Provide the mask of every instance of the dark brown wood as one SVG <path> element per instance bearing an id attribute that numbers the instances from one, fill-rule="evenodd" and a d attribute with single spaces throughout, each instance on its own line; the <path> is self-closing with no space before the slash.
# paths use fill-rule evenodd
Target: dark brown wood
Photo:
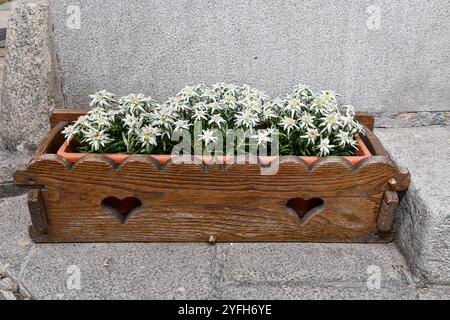
<path id="1" fill-rule="evenodd" d="M 32 219 L 31 238 L 37 242 L 157 242 L 165 241 L 188 242 L 289 241 L 336 242 L 385 242 L 391 240 L 386 235 L 394 210 L 389 196 L 393 191 L 406 187 L 409 182 L 409 172 L 398 168 L 389 158 L 376 137 L 367 129 L 367 141 L 375 154 L 354 165 L 341 157 L 325 157 L 309 166 L 300 158 L 291 156 L 281 157 L 274 175 L 267 175 L 266 167 L 258 163 L 252 164 L 213 165 L 188 163 L 179 164 L 169 161 L 162 166 L 152 155 L 134 155 L 127 158 L 119 165 L 104 155 L 87 155 L 73 164 L 54 154 L 61 142 L 60 132 L 65 125 L 87 111 L 74 110 L 61 112 L 57 109 L 52 116 L 53 128 L 46 137 L 30 163 L 15 172 L 14 177 L 17 184 L 31 188 L 41 197 L 47 223 L 45 231 L 40 220 Z"/>
<path id="2" fill-rule="evenodd" d="M 44 202 L 42 196 L 40 189 L 33 189 L 28 192 L 27 202 L 30 214 L 33 227 L 37 232 L 44 234 L 47 232 L 48 224 L 47 216 Z"/>
<path id="3" fill-rule="evenodd" d="M 396 191 L 386 191 L 384 194 L 379 211 L 377 221 L 378 230 L 382 233 L 388 232 L 392 231 L 393 224 L 395 216 L 395 212 L 397 208 L 399 200 Z"/>
<path id="4" fill-rule="evenodd" d="M 365 130 L 364 135 L 361 135 L 361 138 L 368 148 L 371 153 L 371 154 L 381 156 L 389 157 L 388 154 L 380 141 L 372 131 L 366 127 L 365 126 Z"/>
<path id="5" fill-rule="evenodd" d="M 60 132 L 67 126 L 69 122 L 64 121 L 59 123 L 51 129 L 47 135 L 44 138 L 41 143 L 38 147 L 34 154 L 33 158 L 37 158 L 44 154 L 49 153 L 55 153 L 64 140 Z"/>
<path id="6" fill-rule="evenodd" d="M 370 130 L 373 131 L 374 127 L 374 117 L 372 114 L 363 112 L 357 112 L 355 116 L 355 120 L 356 120 Z"/>
<path id="7" fill-rule="evenodd" d="M 163 168 L 150 156 L 131 156 L 117 168 L 108 157 L 93 155 L 81 159 L 72 166 L 48 154 L 32 161 L 26 174 L 34 178 L 36 184 L 46 186 L 42 192 L 50 222 L 47 234 L 36 233 L 31 235 L 35 241 L 49 242 L 98 241 L 207 241 L 213 236 L 217 242 L 230 241 L 290 241 L 357 242 L 378 241 L 371 236 L 377 233 L 376 219 L 383 194 L 388 188 L 388 181 L 398 174 L 395 164 L 385 157 L 372 157 L 362 161 L 355 167 L 341 157 L 328 157 L 320 160 L 310 167 L 296 157 L 282 158 L 277 175 L 261 175 L 260 164 L 231 165 L 224 169 L 214 164 L 206 171 L 204 165 L 188 164 L 168 164 Z M 133 213 L 124 223 L 120 223 L 115 216 L 101 206 L 102 200 L 108 197 L 124 198 L 134 197 L 142 201 L 142 208 Z M 323 209 L 316 211 L 303 225 L 286 204 L 288 200 L 297 197 L 305 199 L 320 198 L 324 201 Z M 22 172 L 22 181 L 27 181 Z"/>
<path id="8" fill-rule="evenodd" d="M 390 186 L 392 190 L 399 191 L 404 191 L 408 189 L 410 182 L 410 173 L 408 169 L 403 167 L 398 167 L 398 172 L 397 176 L 389 181 L 389 186 Z"/>
<path id="9" fill-rule="evenodd" d="M 53 110 L 50 116 L 50 124 L 51 128 L 54 128 L 58 123 L 63 122 L 69 122 L 76 121 L 80 116 L 85 115 L 88 111 L 88 109 L 57 109 Z"/>

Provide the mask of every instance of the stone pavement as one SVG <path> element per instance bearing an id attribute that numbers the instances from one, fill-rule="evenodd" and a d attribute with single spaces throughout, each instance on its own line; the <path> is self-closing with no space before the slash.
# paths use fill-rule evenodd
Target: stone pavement
<path id="1" fill-rule="evenodd" d="M 173 299 L 226 298 L 299 299 L 450 299 L 450 147 L 450 127 L 422 126 L 426 124 L 449 124 L 450 113 L 441 96 L 436 94 L 447 82 L 439 77 L 425 77 L 441 70 L 440 51 L 432 51 L 440 57 L 418 55 L 423 63 L 408 80 L 413 93 L 427 79 L 422 100 L 433 96 L 433 103 L 421 103 L 414 94 L 404 94 L 404 73 L 395 61 L 404 61 L 400 53 L 392 49 L 387 56 L 394 63 L 380 69 L 378 64 L 372 65 L 383 74 L 372 77 L 377 83 L 370 85 L 363 81 L 354 81 L 353 77 L 368 77 L 357 68 L 338 68 L 351 76 L 340 90 L 342 76 L 336 76 L 336 89 L 369 103 L 372 112 L 379 104 L 384 112 L 378 114 L 377 125 L 386 127 L 417 126 L 412 128 L 377 129 L 376 133 L 398 163 L 409 168 L 412 174 L 412 183 L 399 208 L 397 222 L 399 226 L 395 243 L 387 245 L 359 244 L 266 243 L 220 244 L 213 246 L 199 244 L 33 244 L 27 234 L 28 215 L 25 197 L 12 183 L 11 172 L 15 164 L 27 162 L 31 155 L 27 148 L 39 142 L 41 133 L 47 130 L 42 124 L 51 108 L 61 102 L 59 78 L 55 74 L 56 68 L 48 26 L 49 12 L 53 11 L 63 72 L 66 76 L 65 91 L 76 96 L 76 91 L 86 89 L 81 85 L 71 85 L 71 81 L 80 81 L 80 63 L 69 55 L 81 56 L 70 47 L 86 48 L 84 37 L 90 38 L 90 32 L 81 33 L 74 29 L 57 31 L 66 27 L 65 5 L 70 1 L 51 1 L 33 0 L 31 5 L 19 5 L 15 11 L 15 18 L 10 26 L 7 71 L 5 75 L 7 93 L 2 100 L 3 133 L 9 129 L 9 139 L 0 142 L 0 208 L 0 299 L 145 299 L 150 298 Z M 158 72 L 167 72 L 157 64 L 156 74 L 144 69 L 147 75 L 170 81 L 171 85 L 188 82 L 185 77 L 194 75 L 198 80 L 199 74 L 191 71 L 171 77 L 158 77 Z M 261 51 L 256 47 L 259 57 L 244 67 L 251 69 L 250 76 L 259 79 L 260 66 L 266 68 L 268 56 L 260 55 Z M 82 23 L 91 31 L 105 26 L 96 24 L 96 10 L 82 10 Z M 426 26 L 430 23 L 429 15 L 439 17 L 447 12 L 438 4 L 427 7 L 421 24 Z M 367 69 L 365 49 L 351 52 L 362 56 L 347 56 L 340 62 L 361 61 L 360 65 Z M 427 46 L 446 45 L 447 34 L 443 28 L 442 34 L 434 34 L 434 41 L 427 41 Z M 358 37 L 369 39 L 369 34 L 356 25 L 340 31 L 359 30 L 353 40 L 359 43 Z M 392 40 L 392 31 L 373 41 L 373 47 L 385 49 L 377 43 Z M 149 81 L 143 81 L 141 85 L 150 90 L 160 91 L 170 86 L 159 81 L 158 87 L 148 87 Z M 376 87 L 385 76 L 396 82 L 377 91 Z M 136 81 L 117 79 L 117 87 L 126 88 L 122 81 L 136 89 Z M 318 73 L 306 77 L 318 81 L 325 73 L 315 68 L 307 68 Z M 398 4 L 411 13 L 424 8 L 404 4 Z M 275 85 L 271 75 L 261 80 L 268 86 Z M 415 15 L 405 15 L 415 27 L 418 22 Z M 377 51 L 371 50 L 376 56 L 367 55 L 368 61 L 378 61 Z M 84 8 L 98 8 L 97 2 L 87 2 Z M 111 63 L 107 66 L 123 68 L 126 63 Z M 129 73 L 136 80 L 146 78 L 138 73 Z M 122 72 L 102 72 L 106 78 Z M 98 55 L 94 54 L 87 60 L 97 63 Z M 185 62 L 186 53 L 180 60 L 176 51 L 175 61 Z M 390 19 L 403 25 L 404 21 L 394 16 Z M 310 60 L 317 66 L 314 49 Z M 3 17 L 10 13 L 0 12 L 0 29 Z M 406 40 L 402 31 L 394 36 Z M 165 25 L 156 25 L 163 30 L 172 30 Z M 291 79 L 283 79 L 279 84 L 290 83 Z M 413 27 L 404 26 L 408 35 Z M 128 57 L 111 53 L 114 58 Z M 437 62 L 430 68 L 430 59 Z M 240 70 L 227 65 L 228 70 Z M 125 43 L 127 49 L 135 44 Z M 170 63 L 169 73 L 175 70 Z M 387 87 L 395 91 L 385 93 Z M 89 73 L 85 79 L 94 79 Z M 396 104 L 405 107 L 396 110 Z M 348 12 L 355 14 L 353 6 Z M 361 25 L 365 28 L 365 15 Z M 385 96 L 395 97 L 386 101 Z M 76 102 L 75 96 L 68 101 Z"/>
<path id="2" fill-rule="evenodd" d="M 35 299 L 257 299 L 416 299 L 439 298 L 450 299 L 450 287 L 417 287 L 402 256 L 395 245 L 353 244 L 258 243 L 206 245 L 199 244 L 32 244 L 27 233 L 28 215 L 25 196 L 0 199 L 0 271 L 15 280 L 21 288 L 19 297 L 31 297 Z M 380 274 L 380 288 L 372 280 Z M 80 278 L 79 287 L 73 277 L 78 274 Z"/>
<path id="3" fill-rule="evenodd" d="M 212 246 L 205 244 L 33 244 L 27 235 L 28 214 L 24 195 L 0 198 L 0 275 L 14 290 L 2 290 L 2 298 L 69 299 L 183 299 L 243 298 L 280 299 L 430 299 L 435 298 L 450 299 L 449 274 L 449 216 L 450 188 L 448 183 L 450 127 L 422 127 L 416 128 L 376 129 L 376 133 L 397 161 L 411 170 L 412 183 L 399 208 L 397 222 L 399 226 L 395 243 L 387 245 L 365 244 L 258 243 L 232 244 L 219 244 Z M 5 164 L 4 180 L 10 181 L 6 173 L 14 163 L 25 162 L 30 155 L 21 150 L 11 153 L 1 152 Z M 370 289 L 376 286 L 377 273 L 381 275 L 379 289 Z M 74 281 L 79 273 L 81 283 Z"/>
<path id="4" fill-rule="evenodd" d="M 442 284 L 450 285 L 450 127 L 428 126 L 430 127 L 412 128 L 380 129 L 375 131 L 391 155 L 399 165 L 407 166 L 411 173 L 411 184 L 397 212 L 397 222 L 399 226 L 396 237 L 396 242 L 404 255 L 413 273 L 424 283 Z"/>

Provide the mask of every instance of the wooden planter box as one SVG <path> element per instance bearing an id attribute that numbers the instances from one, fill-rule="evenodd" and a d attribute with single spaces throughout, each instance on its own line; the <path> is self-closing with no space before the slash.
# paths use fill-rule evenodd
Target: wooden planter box
<path id="1" fill-rule="evenodd" d="M 341 157 L 325 157 L 310 165 L 298 157 L 280 157 L 279 171 L 274 175 L 261 175 L 261 164 L 245 164 L 221 165 L 161 163 L 150 155 L 132 155 L 118 165 L 105 155 L 87 155 L 73 164 L 55 153 L 64 141 L 61 131 L 67 124 L 86 112 L 85 110 L 55 110 L 50 119 L 52 128 L 28 164 L 20 166 L 14 173 L 15 182 L 30 189 L 27 197 L 31 220 L 29 234 L 35 242 L 157 242 L 171 241 L 186 242 L 291 241 L 328 242 L 387 242 L 392 240 L 394 215 L 398 202 L 397 191 L 407 190 L 410 175 L 407 169 L 399 168 L 389 157 L 373 132 L 373 117 L 359 113 L 356 118 L 367 128 L 363 140 L 372 155 L 354 165 Z"/>

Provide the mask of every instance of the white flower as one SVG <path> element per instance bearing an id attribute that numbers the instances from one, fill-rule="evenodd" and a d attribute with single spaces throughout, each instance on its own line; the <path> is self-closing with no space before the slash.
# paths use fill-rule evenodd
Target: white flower
<path id="1" fill-rule="evenodd" d="M 89 131 L 82 132 L 86 141 L 90 144 L 93 151 L 98 151 L 108 143 L 112 140 L 108 137 L 108 135 L 103 131 L 105 130 L 99 130 L 91 127 Z"/>
<path id="2" fill-rule="evenodd" d="M 334 91 L 328 90 L 324 91 L 322 91 L 320 95 L 319 95 L 322 100 L 326 102 L 329 102 L 334 104 L 337 103 L 337 95 Z"/>
<path id="3" fill-rule="evenodd" d="M 331 113 L 326 115 L 322 118 L 321 119 L 323 122 L 318 126 L 323 127 L 324 127 L 323 131 L 327 131 L 330 133 L 335 130 L 337 130 L 340 124 L 339 117 L 337 113 Z"/>
<path id="4" fill-rule="evenodd" d="M 111 125 L 111 120 L 109 115 L 107 114 L 98 114 L 96 115 L 91 115 L 90 118 L 91 123 L 92 123 L 100 127 L 102 127 L 105 129 L 110 127 Z"/>
<path id="5" fill-rule="evenodd" d="M 217 110 L 221 110 L 222 108 L 222 107 L 219 102 L 213 101 L 215 102 L 210 103 L 207 105 L 211 112 L 212 113 L 213 113 Z"/>
<path id="6" fill-rule="evenodd" d="M 271 142 L 271 139 L 270 135 L 272 134 L 272 130 L 271 130 L 261 129 L 263 130 L 258 130 L 256 135 L 252 135 L 251 138 L 256 139 L 257 139 L 258 146 L 259 145 L 260 145 Z"/>
<path id="7" fill-rule="evenodd" d="M 144 147 L 148 150 L 149 146 L 151 145 L 156 146 L 157 144 L 157 137 L 161 135 L 161 130 L 158 128 L 147 125 L 149 126 L 144 126 L 139 133 L 139 139 L 142 144 L 142 147 Z"/>
<path id="8" fill-rule="evenodd" d="M 180 119 L 178 120 L 177 120 L 173 123 L 174 129 L 173 131 L 176 132 L 181 129 L 185 129 L 188 130 L 190 125 L 188 121 L 189 120 L 184 120 Z"/>
<path id="9" fill-rule="evenodd" d="M 290 134 L 290 131 L 293 129 L 299 129 L 298 125 L 297 124 L 295 119 L 290 117 L 284 116 L 284 117 L 280 122 L 280 123 L 283 127 L 284 130 L 287 130 L 288 134 Z"/>
<path id="10" fill-rule="evenodd" d="M 237 114 L 236 113 L 235 119 L 236 117 L 236 125 L 238 126 L 242 126 L 246 128 L 251 128 L 255 126 L 258 122 L 258 115 L 250 110 L 245 110 L 241 112 Z"/>
<path id="11" fill-rule="evenodd" d="M 159 110 L 154 114 L 152 116 L 155 120 L 154 124 L 152 125 L 162 126 L 167 129 L 171 128 L 171 126 L 174 122 L 174 118 L 178 115 L 171 110 L 169 109 L 162 109 L 160 110 Z"/>
<path id="12" fill-rule="evenodd" d="M 246 108 L 251 111 L 254 112 L 259 112 L 261 108 L 261 104 L 258 101 L 254 100 L 249 100 L 248 102 L 247 100 Z"/>
<path id="13" fill-rule="evenodd" d="M 143 113 L 148 112 L 148 105 L 154 101 L 149 97 L 146 97 L 142 94 L 130 94 L 130 95 L 122 97 L 119 102 L 120 106 L 121 104 L 121 109 L 125 110 L 127 112 L 132 113 L 136 113 L 138 114 L 142 112 Z"/>
<path id="14" fill-rule="evenodd" d="M 186 86 L 182 91 L 181 93 L 187 97 L 189 98 L 190 97 L 198 96 L 197 92 L 195 91 L 194 87 L 190 86 Z"/>
<path id="15" fill-rule="evenodd" d="M 299 137 L 304 138 L 308 140 L 308 144 L 314 144 L 316 140 L 320 135 L 319 131 L 317 129 L 313 128 L 309 128 L 306 133 L 306 134 Z"/>
<path id="16" fill-rule="evenodd" d="M 209 119 L 208 124 L 216 124 L 220 130 L 222 123 L 226 123 L 226 122 L 222 117 L 220 114 L 214 114 L 210 116 L 210 121 Z"/>
<path id="17" fill-rule="evenodd" d="M 320 156 L 327 156 L 330 152 L 335 146 L 330 144 L 330 142 L 328 138 L 323 138 L 320 143 L 318 147 Z"/>
<path id="18" fill-rule="evenodd" d="M 115 95 L 105 90 L 101 90 L 103 91 L 96 92 L 95 94 L 89 96 L 92 100 L 91 99 L 90 107 L 92 107 L 98 105 L 102 107 L 106 106 L 110 106 L 111 104 L 115 102 L 114 97 Z"/>
<path id="19" fill-rule="evenodd" d="M 226 105 L 233 107 L 236 105 L 236 97 L 232 95 L 228 95 L 224 96 L 223 100 Z"/>
<path id="20" fill-rule="evenodd" d="M 294 86 L 293 95 L 298 98 L 302 100 L 308 99 L 313 96 L 313 93 L 309 86 L 301 84 Z"/>
<path id="21" fill-rule="evenodd" d="M 207 111 L 199 108 L 194 110 L 194 115 L 190 118 L 193 119 L 194 121 L 198 121 L 207 120 Z"/>
<path id="22" fill-rule="evenodd" d="M 81 127 L 90 127 L 91 125 L 90 119 L 89 115 L 84 115 L 80 117 L 79 117 L 77 121 L 76 122 L 77 125 Z"/>
<path id="23" fill-rule="evenodd" d="M 287 99 L 287 105 L 283 109 L 291 115 L 291 117 L 294 117 L 295 113 L 300 112 L 302 108 L 302 106 L 301 102 L 297 99 L 293 97 L 289 96 Z"/>
<path id="24" fill-rule="evenodd" d="M 210 142 L 214 142 L 215 143 L 217 141 L 218 137 L 214 136 L 214 131 L 209 129 L 205 130 L 202 130 L 202 134 L 198 136 L 198 141 L 203 141 L 207 147 L 207 144 L 208 146 Z"/>
<path id="25" fill-rule="evenodd" d="M 277 117 L 277 114 L 274 108 L 271 108 L 273 107 L 269 105 L 263 109 L 262 116 L 264 120 L 269 120 L 273 118 Z"/>
<path id="26" fill-rule="evenodd" d="M 347 117 L 351 117 L 353 118 L 355 114 L 355 111 L 353 106 L 351 105 L 345 105 L 341 107 L 344 109 L 345 114 Z"/>
<path id="27" fill-rule="evenodd" d="M 314 123 L 315 117 L 308 112 L 303 112 L 301 116 L 300 117 L 300 128 L 313 128 L 315 127 Z"/>
<path id="28" fill-rule="evenodd" d="M 336 136 L 339 142 L 339 146 L 343 147 L 344 146 L 351 143 L 353 139 L 350 134 L 350 133 L 345 131 L 339 130 L 339 132 Z"/>
<path id="29" fill-rule="evenodd" d="M 78 134 L 80 133 L 80 129 L 78 128 L 76 124 L 74 124 L 66 127 L 62 132 L 66 139 L 71 140 L 73 136 Z"/>
<path id="30" fill-rule="evenodd" d="M 125 118 L 123 119 L 123 123 L 132 131 L 138 129 L 142 126 L 143 120 L 143 118 L 138 116 L 136 116 L 133 114 L 126 114 Z"/>

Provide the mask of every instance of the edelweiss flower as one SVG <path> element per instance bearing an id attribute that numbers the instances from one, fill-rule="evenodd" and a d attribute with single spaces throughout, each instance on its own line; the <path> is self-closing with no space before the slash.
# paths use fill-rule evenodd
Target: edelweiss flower
<path id="1" fill-rule="evenodd" d="M 80 130 L 75 123 L 66 127 L 62 132 L 62 133 L 65 137 L 67 140 L 71 140 L 73 136 L 78 134 L 79 132 L 80 134 Z"/>
<path id="2" fill-rule="evenodd" d="M 319 131 L 317 129 L 313 128 L 309 128 L 306 133 L 305 135 L 300 136 L 300 137 L 308 140 L 308 144 L 314 144 L 316 140 L 320 135 Z"/>
<path id="3" fill-rule="evenodd" d="M 236 97 L 235 97 L 232 95 L 227 95 L 225 96 L 224 96 L 223 100 L 226 105 L 233 107 L 236 105 Z"/>
<path id="4" fill-rule="evenodd" d="M 103 90 L 98 92 L 94 94 L 89 96 L 92 100 L 91 99 L 90 107 L 98 105 L 102 107 L 107 106 L 109 106 L 116 101 L 114 99 L 115 94 L 105 91 L 107 90 Z"/>
<path id="5" fill-rule="evenodd" d="M 90 144 L 93 151 L 98 151 L 108 143 L 112 140 L 108 137 L 108 135 L 103 131 L 105 130 L 99 130 L 91 127 L 89 131 L 82 132 L 87 142 Z"/>
<path id="6" fill-rule="evenodd" d="M 300 118 L 300 128 L 313 128 L 315 127 L 314 123 L 315 117 L 308 112 L 303 112 Z"/>
<path id="7" fill-rule="evenodd" d="M 291 96 L 287 98 L 287 104 L 284 109 L 285 111 L 290 113 L 291 117 L 294 117 L 295 113 L 300 112 L 302 107 L 302 106 L 301 102 L 297 99 Z"/>
<path id="8" fill-rule="evenodd" d="M 294 91 L 293 89 L 294 96 L 298 98 L 303 101 L 308 99 L 313 96 L 313 93 L 309 86 L 300 84 L 295 86 L 294 87 Z"/>
<path id="9" fill-rule="evenodd" d="M 335 146 L 330 144 L 330 142 L 328 138 L 323 138 L 320 143 L 318 147 L 320 156 L 327 156 L 330 152 Z"/>
<path id="10" fill-rule="evenodd" d="M 277 115 L 275 111 L 272 107 L 271 104 L 263 109 L 263 119 L 265 120 L 269 120 L 273 118 L 277 117 Z"/>
<path id="11" fill-rule="evenodd" d="M 176 132 L 181 129 L 185 129 L 188 130 L 190 125 L 188 121 L 189 120 L 185 120 L 179 119 L 180 120 L 176 120 L 173 124 L 174 128 L 173 132 Z"/>
<path id="12" fill-rule="evenodd" d="M 214 114 L 210 116 L 210 121 L 209 119 L 208 124 L 215 124 L 219 127 L 217 128 L 221 128 L 222 123 L 226 123 L 226 121 L 222 118 L 220 114 Z"/>
<path id="13" fill-rule="evenodd" d="M 161 135 L 161 131 L 159 128 L 153 127 L 149 125 L 150 126 L 144 126 L 139 133 L 139 139 L 142 144 L 142 147 L 146 148 L 148 152 L 151 145 L 156 146 L 157 144 L 157 137 Z"/>
<path id="14" fill-rule="evenodd" d="M 210 103 L 207 105 L 209 109 L 212 112 L 210 113 L 214 113 L 217 110 L 221 110 L 222 108 L 222 107 L 219 102 L 213 101 L 215 102 Z"/>
<path id="15" fill-rule="evenodd" d="M 194 121 L 198 121 L 207 120 L 206 114 L 207 116 L 207 111 L 199 108 L 194 110 L 194 115 L 190 118 L 194 120 Z"/>
<path id="16" fill-rule="evenodd" d="M 127 114 L 123 120 L 123 123 L 132 131 L 139 129 L 142 125 L 143 121 L 143 118 L 141 117 L 136 116 L 133 114 Z"/>
<path id="17" fill-rule="evenodd" d="M 202 130 L 202 134 L 198 136 L 198 141 L 202 141 L 204 142 L 206 146 L 211 142 L 215 143 L 218 139 L 219 138 L 214 135 L 216 133 L 212 130 L 208 129 L 206 130 Z"/>
<path id="18" fill-rule="evenodd" d="M 336 136 L 339 142 L 339 146 L 343 147 L 346 145 L 353 145 L 356 143 L 350 133 L 351 132 L 348 132 L 340 130 L 338 134 Z"/>
<path id="19" fill-rule="evenodd" d="M 250 110 L 245 110 L 235 115 L 236 121 L 236 125 L 238 126 L 242 126 L 246 128 L 251 128 L 255 126 L 258 122 L 258 115 L 254 113 Z"/>
<path id="20" fill-rule="evenodd" d="M 265 144 L 271 142 L 271 137 L 272 131 L 270 130 L 264 129 L 260 129 L 262 130 L 258 130 L 256 135 L 252 135 L 251 138 L 256 139 L 257 139 L 258 146 L 259 145 Z"/>
<path id="21" fill-rule="evenodd" d="M 330 133 L 335 130 L 337 130 L 340 124 L 339 117 L 338 119 L 338 114 L 334 113 L 329 113 L 331 114 L 328 114 L 324 117 L 320 119 L 324 122 L 319 125 L 319 126 L 324 128 L 322 132 L 326 130 L 327 131 Z"/>
<path id="22" fill-rule="evenodd" d="M 284 130 L 287 130 L 288 134 L 290 134 L 290 131 L 293 129 L 299 129 L 299 127 L 297 124 L 295 119 L 290 117 L 284 116 L 284 117 L 280 122 L 281 126 L 282 125 Z"/>

